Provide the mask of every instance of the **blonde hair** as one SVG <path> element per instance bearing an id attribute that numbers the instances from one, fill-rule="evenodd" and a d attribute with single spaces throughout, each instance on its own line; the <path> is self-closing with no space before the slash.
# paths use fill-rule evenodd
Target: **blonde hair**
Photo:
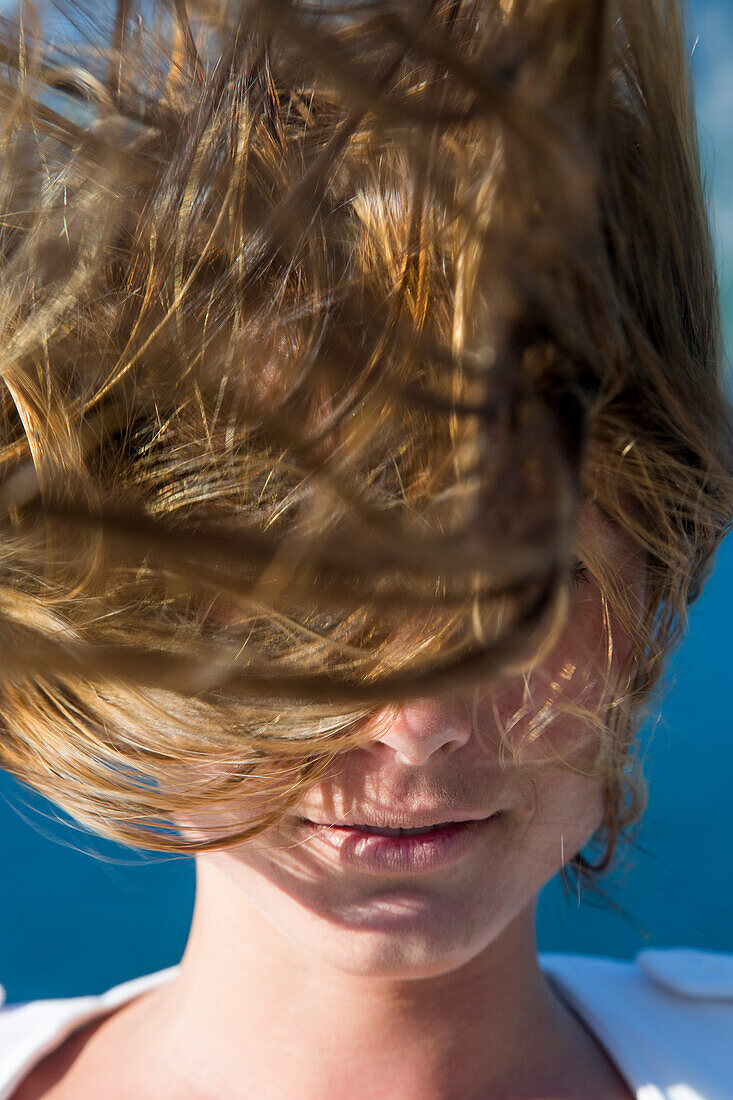
<path id="1" fill-rule="evenodd" d="M 606 713 L 587 717 L 603 740 L 605 809 L 600 860 L 581 874 L 607 867 L 619 833 L 640 813 L 640 784 L 626 766 L 638 722 L 731 518 L 731 422 L 721 380 L 718 304 L 680 14 L 675 0 L 441 0 L 318 6 L 287 0 L 222 4 L 175 1 L 144 11 L 122 1 L 106 30 L 71 4 L 76 33 L 52 42 L 32 7 L 3 31 L 1 176 L 2 476 L 0 763 L 97 833 L 152 851 L 195 852 L 242 842 L 277 821 L 345 750 L 364 741 L 364 718 L 381 704 L 531 667 L 563 625 L 580 500 L 587 496 L 634 540 L 649 562 L 644 613 L 633 610 L 597 545 L 579 547 L 633 646 Z M 251 808 L 249 820 L 206 839 L 186 840 L 171 823 L 228 801 Z"/>

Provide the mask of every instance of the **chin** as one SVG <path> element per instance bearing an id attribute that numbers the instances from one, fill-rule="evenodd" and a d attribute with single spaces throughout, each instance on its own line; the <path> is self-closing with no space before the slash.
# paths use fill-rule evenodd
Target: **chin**
<path id="1" fill-rule="evenodd" d="M 321 960 L 333 969 L 354 976 L 387 980 L 414 980 L 438 977 L 460 969 L 479 955 L 486 945 L 482 942 L 456 941 L 455 935 L 432 935 L 418 929 L 403 932 L 372 929 L 363 929 L 357 932 L 351 931 L 346 935 L 342 931 L 318 945 Z M 317 946 L 311 943 L 311 951 Z"/>
<path id="2" fill-rule="evenodd" d="M 401 884 L 381 889 L 376 895 L 339 900 L 336 904 L 311 903 L 303 896 L 293 905 L 293 900 L 277 914 L 270 907 L 268 916 L 296 950 L 317 965 L 318 961 L 338 971 L 356 976 L 401 980 L 436 977 L 457 970 L 481 954 L 502 932 L 515 914 L 497 908 L 492 916 L 492 899 L 478 892 L 473 882 L 463 895 Z"/>

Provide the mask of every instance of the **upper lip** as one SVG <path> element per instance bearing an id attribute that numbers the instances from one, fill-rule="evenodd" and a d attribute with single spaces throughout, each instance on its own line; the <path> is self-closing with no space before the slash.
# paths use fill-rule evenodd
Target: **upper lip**
<path id="1" fill-rule="evenodd" d="M 329 825 L 339 827 L 363 825 L 373 828 L 407 829 L 428 827 L 449 822 L 465 822 L 485 819 L 493 815 L 489 812 L 462 812 L 445 808 L 446 809 L 427 810 L 416 812 L 408 817 L 402 817 L 397 814 L 384 812 L 377 814 L 364 812 L 361 816 L 357 813 L 349 815 L 349 820 L 322 820 L 317 816 L 309 817 L 304 815 L 303 820 L 317 825 Z"/>

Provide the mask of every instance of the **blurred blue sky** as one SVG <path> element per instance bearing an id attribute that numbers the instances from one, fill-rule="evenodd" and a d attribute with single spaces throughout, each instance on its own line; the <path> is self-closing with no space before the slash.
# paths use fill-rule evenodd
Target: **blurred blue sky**
<path id="1" fill-rule="evenodd" d="M 691 0 L 689 25 L 702 154 L 710 189 L 715 238 L 718 251 L 722 293 L 724 302 L 727 345 L 730 354 L 733 338 L 733 0 Z"/>

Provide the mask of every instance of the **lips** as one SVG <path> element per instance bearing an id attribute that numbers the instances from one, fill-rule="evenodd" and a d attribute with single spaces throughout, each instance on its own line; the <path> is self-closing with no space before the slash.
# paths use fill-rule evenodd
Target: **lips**
<path id="1" fill-rule="evenodd" d="M 423 874 L 440 870 L 460 861 L 484 845 L 500 826 L 501 811 L 498 811 L 482 819 L 471 819 L 417 827 L 415 831 L 401 826 L 393 830 L 386 826 L 373 826 L 320 823 L 307 819 L 300 819 L 300 829 L 305 843 L 343 868 L 371 875 L 402 875 Z"/>
<path id="2" fill-rule="evenodd" d="M 481 810 L 462 812 L 453 809 L 437 807 L 433 809 L 417 810 L 408 815 L 373 808 L 369 811 L 363 811 L 364 817 L 359 821 L 349 821 L 342 819 L 326 820 L 322 814 L 304 815 L 300 818 L 301 822 L 334 828 L 347 828 L 367 832 L 382 832 L 386 835 L 399 835 L 412 832 L 432 830 L 454 825 L 483 821 L 492 816 L 497 810 L 489 811 Z"/>
<path id="3" fill-rule="evenodd" d="M 420 835 L 440 830 L 460 823 L 455 821 L 446 821 L 440 823 L 412 828 L 406 827 L 381 827 L 358 823 L 347 825 L 332 825 L 331 828 L 349 829 L 364 833 L 393 837 Z M 308 822 L 312 824 L 319 824 L 314 822 Z"/>
<path id="4" fill-rule="evenodd" d="M 394 837 L 408 835 L 419 835 L 441 829 L 448 825 L 455 824 L 455 822 L 443 822 L 436 825 L 413 828 L 381 828 L 358 824 L 351 827 L 363 832 Z"/>

